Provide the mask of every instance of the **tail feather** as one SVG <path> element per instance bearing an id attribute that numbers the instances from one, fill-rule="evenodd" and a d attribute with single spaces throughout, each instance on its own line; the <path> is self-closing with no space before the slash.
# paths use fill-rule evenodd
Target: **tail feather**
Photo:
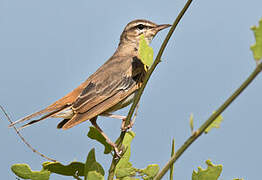
<path id="1" fill-rule="evenodd" d="M 36 120 L 31 121 L 28 123 L 20 127 L 19 129 L 22 129 L 32 124 L 36 123 L 49 117 L 63 110 L 69 106 L 70 105 L 65 105 L 63 106 L 58 109 L 57 108 L 55 109 L 47 108 L 40 111 L 32 114 L 16 121 L 10 124 L 9 127 L 15 126 L 14 125 L 31 119 L 37 116 L 39 116 L 45 114 L 45 115 L 40 118 Z M 49 114 L 46 114 L 47 113 Z"/>
<path id="2" fill-rule="evenodd" d="M 58 129 L 60 129 L 71 119 L 65 119 L 60 122 L 59 123 L 57 126 Z"/>
<path id="3" fill-rule="evenodd" d="M 42 115 L 44 115 L 42 118 L 39 119 L 44 120 L 42 119 L 44 117 L 46 118 L 51 116 L 62 110 L 67 107 L 68 107 L 76 100 L 79 95 L 89 82 L 88 80 L 84 82 L 79 86 L 71 92 L 66 95 L 46 108 L 42 110 L 27 116 L 16 121 L 10 124 L 9 127 L 11 127 L 18 123 L 20 123 L 31 119 L 38 116 Z M 47 114 L 48 112 L 50 114 Z M 46 114 L 45 116 L 44 114 Z"/>

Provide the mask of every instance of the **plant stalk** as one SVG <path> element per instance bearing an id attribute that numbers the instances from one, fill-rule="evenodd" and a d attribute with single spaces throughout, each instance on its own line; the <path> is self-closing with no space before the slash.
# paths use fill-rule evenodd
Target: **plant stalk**
<path id="1" fill-rule="evenodd" d="M 205 123 L 201 125 L 201 127 L 190 136 L 185 142 L 176 152 L 167 163 L 163 168 L 157 175 L 154 179 L 155 180 L 160 180 L 167 172 L 170 168 L 178 159 L 184 152 L 199 136 L 203 134 L 204 131 L 208 128 L 210 124 L 214 122 L 217 117 L 237 98 L 247 87 L 256 77 L 261 71 L 262 69 L 262 63 L 258 64 L 254 71 L 251 74 L 242 84 L 223 104 L 218 108 L 216 112 L 211 115 Z"/>

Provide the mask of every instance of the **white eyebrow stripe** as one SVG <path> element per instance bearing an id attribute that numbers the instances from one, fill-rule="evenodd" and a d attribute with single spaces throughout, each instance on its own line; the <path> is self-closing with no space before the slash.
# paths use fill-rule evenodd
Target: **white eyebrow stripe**
<path id="1" fill-rule="evenodd" d="M 146 20 L 136 20 L 134 21 L 133 21 L 128 24 L 127 25 L 125 28 L 125 30 L 128 30 L 140 24 L 144 24 L 142 25 L 149 27 L 153 27 L 158 26 L 154 23 Z"/>

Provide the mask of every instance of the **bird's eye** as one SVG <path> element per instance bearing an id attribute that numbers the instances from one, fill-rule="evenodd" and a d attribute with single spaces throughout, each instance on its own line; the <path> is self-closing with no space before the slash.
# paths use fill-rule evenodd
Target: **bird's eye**
<path id="1" fill-rule="evenodd" d="M 138 24 L 140 25 L 137 25 L 137 29 L 142 30 L 146 27 L 142 24 Z"/>

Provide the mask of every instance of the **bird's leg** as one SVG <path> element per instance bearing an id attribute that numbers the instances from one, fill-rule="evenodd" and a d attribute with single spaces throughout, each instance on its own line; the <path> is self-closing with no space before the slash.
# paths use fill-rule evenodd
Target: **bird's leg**
<path id="1" fill-rule="evenodd" d="M 95 118 L 90 119 L 90 121 L 92 124 L 101 134 L 106 140 L 107 143 L 112 146 L 118 158 L 122 157 L 121 156 L 120 153 L 121 155 L 121 151 L 119 151 L 115 143 L 111 141 L 108 137 L 98 125 L 96 122 L 97 118 L 98 117 L 93 117 Z"/>
<path id="2" fill-rule="evenodd" d="M 124 118 L 122 122 L 121 129 L 122 131 L 126 131 L 132 128 L 135 122 L 136 117 L 138 112 L 139 104 L 139 102 L 136 107 L 136 109 L 133 119 L 132 118 L 129 124 L 130 125 L 125 126 L 125 122 L 126 118 L 125 119 Z"/>
<path id="3" fill-rule="evenodd" d="M 121 129 L 121 131 L 126 131 L 132 128 L 135 122 L 135 119 L 137 115 L 138 111 L 139 104 L 138 103 L 136 107 L 136 111 L 134 115 L 134 116 L 129 125 L 125 126 L 126 116 L 112 114 L 110 113 L 104 113 L 100 115 L 104 116 L 113 118 L 120 119 L 122 120 Z"/>
<path id="4" fill-rule="evenodd" d="M 125 125 L 126 116 L 119 115 L 108 113 L 103 113 L 102 116 L 109 117 L 122 120 L 121 129 L 121 131 L 125 131 L 132 128 L 132 127 L 134 123 L 131 122 L 126 128 Z"/>
<path id="5" fill-rule="evenodd" d="M 121 129 L 121 131 L 126 131 L 132 128 L 134 124 L 135 120 L 134 118 L 131 120 L 129 125 L 125 126 L 126 118 L 122 120 Z"/>

